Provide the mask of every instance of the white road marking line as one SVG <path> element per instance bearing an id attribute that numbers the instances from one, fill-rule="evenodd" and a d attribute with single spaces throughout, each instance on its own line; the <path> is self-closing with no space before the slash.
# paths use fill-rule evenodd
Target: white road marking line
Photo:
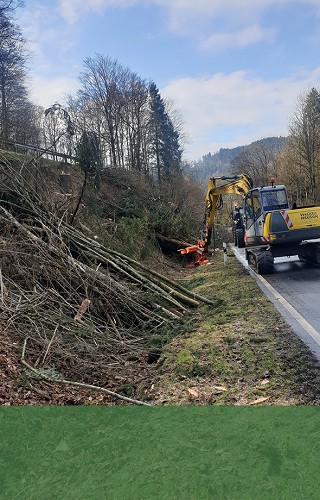
<path id="1" fill-rule="evenodd" d="M 277 300 L 292 316 L 305 330 L 315 341 L 320 346 L 320 334 L 297 310 L 271 285 L 270 285 L 268 281 L 249 267 L 247 261 L 240 254 L 235 248 L 232 249 L 237 256 L 238 260 L 240 260 L 243 265 L 249 269 L 250 273 L 254 274 L 254 276 L 260 280 L 263 284 Z"/>
<path id="2" fill-rule="evenodd" d="M 273 295 L 281 304 L 308 333 L 317 343 L 320 346 L 320 334 L 299 312 L 280 294 L 265 280 L 262 276 L 255 273 L 256 276 Z"/>

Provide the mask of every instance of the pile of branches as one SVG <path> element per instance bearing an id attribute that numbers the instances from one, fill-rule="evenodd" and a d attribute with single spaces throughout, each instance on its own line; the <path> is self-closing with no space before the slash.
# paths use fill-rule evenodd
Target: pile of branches
<path id="1" fill-rule="evenodd" d="M 196 295 L 176 283 L 122 254 L 104 246 L 67 222 L 65 216 L 52 211 L 38 188 L 37 168 L 24 163 L 19 168 L 0 155 L 0 328 L 18 331 L 24 345 L 23 360 L 45 377 L 60 377 L 61 373 L 76 374 L 81 382 L 100 384 L 115 368 L 119 370 L 130 360 L 139 360 L 153 344 L 153 339 L 159 339 L 169 330 L 179 331 L 189 309 L 210 301 Z"/>

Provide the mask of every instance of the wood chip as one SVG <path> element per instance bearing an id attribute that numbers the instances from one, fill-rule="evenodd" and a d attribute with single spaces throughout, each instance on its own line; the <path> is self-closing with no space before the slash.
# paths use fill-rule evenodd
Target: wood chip
<path id="1" fill-rule="evenodd" d="M 189 394 L 189 396 L 190 396 L 194 398 L 198 398 L 199 397 L 199 393 L 198 391 L 194 389 L 188 388 L 187 390 Z"/>
<path id="2" fill-rule="evenodd" d="M 257 405 L 263 403 L 269 399 L 269 397 L 263 397 L 256 399 L 256 400 L 249 403 L 249 405 Z"/>
<path id="3" fill-rule="evenodd" d="M 219 391 L 223 392 L 227 391 L 227 388 L 224 386 L 213 386 L 213 388 L 215 391 Z"/>
<path id="4" fill-rule="evenodd" d="M 268 379 L 264 379 L 261 383 L 260 385 L 262 386 L 266 385 L 270 383 L 270 380 Z"/>
<path id="5" fill-rule="evenodd" d="M 85 313 L 89 306 L 91 301 L 87 298 L 83 300 L 79 308 L 77 313 L 74 318 L 75 321 L 81 321 L 82 317 Z"/>

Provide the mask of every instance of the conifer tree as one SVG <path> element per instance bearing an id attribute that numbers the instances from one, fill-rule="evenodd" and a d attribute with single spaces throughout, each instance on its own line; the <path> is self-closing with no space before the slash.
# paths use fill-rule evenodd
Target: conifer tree
<path id="1" fill-rule="evenodd" d="M 96 133 L 91 131 L 84 131 L 82 134 L 80 139 L 76 148 L 76 154 L 80 168 L 84 171 L 84 179 L 76 207 L 70 222 L 72 224 L 77 214 L 84 196 L 87 185 L 90 180 L 93 181 L 93 186 L 95 190 L 98 187 L 100 179 L 102 164 L 102 159 L 99 139 Z"/>
<path id="2" fill-rule="evenodd" d="M 169 180 L 175 173 L 180 171 L 182 153 L 179 142 L 179 132 L 175 128 L 166 110 L 165 104 L 156 85 L 152 82 L 149 87 L 150 105 L 150 130 L 151 134 L 150 141 L 150 148 L 151 154 L 154 158 L 157 178 L 159 183 L 163 180 Z"/>

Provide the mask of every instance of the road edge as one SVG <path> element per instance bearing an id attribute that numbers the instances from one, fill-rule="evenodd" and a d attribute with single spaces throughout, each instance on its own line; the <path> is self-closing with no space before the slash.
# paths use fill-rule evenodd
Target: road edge
<path id="1" fill-rule="evenodd" d="M 309 348 L 314 356 L 320 361 L 320 334 L 293 306 L 262 276 L 258 274 L 248 266 L 247 260 L 243 257 L 235 246 L 231 244 L 229 246 L 238 260 L 248 272 L 256 281 L 258 285 L 263 292 L 274 305 L 284 319 L 289 325 L 295 333 Z"/>

